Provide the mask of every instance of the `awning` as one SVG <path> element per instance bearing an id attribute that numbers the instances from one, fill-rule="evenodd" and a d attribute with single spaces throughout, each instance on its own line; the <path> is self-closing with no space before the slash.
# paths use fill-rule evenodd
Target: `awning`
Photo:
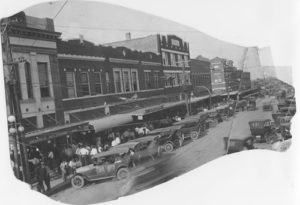
<path id="1" fill-rule="evenodd" d="M 105 130 L 123 125 L 124 124 L 132 122 L 133 120 L 132 116 L 129 114 L 116 114 L 118 115 L 114 115 L 110 116 L 95 120 L 89 121 L 89 124 L 92 125 L 96 133 L 97 132 L 103 131 Z"/>

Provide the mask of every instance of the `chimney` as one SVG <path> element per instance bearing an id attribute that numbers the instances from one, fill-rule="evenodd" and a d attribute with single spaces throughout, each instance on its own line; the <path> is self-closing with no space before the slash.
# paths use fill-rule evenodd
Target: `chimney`
<path id="1" fill-rule="evenodd" d="M 84 42 L 84 37 L 81 33 L 79 36 L 80 44 L 83 44 Z"/>
<path id="2" fill-rule="evenodd" d="M 126 41 L 127 40 L 131 40 L 131 33 L 129 32 L 125 34 Z"/>

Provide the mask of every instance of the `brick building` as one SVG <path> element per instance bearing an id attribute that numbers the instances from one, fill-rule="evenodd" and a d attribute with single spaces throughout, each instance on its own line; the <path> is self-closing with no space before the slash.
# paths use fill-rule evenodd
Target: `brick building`
<path id="1" fill-rule="evenodd" d="M 198 86 L 203 86 L 210 90 L 210 92 L 212 88 L 211 83 L 211 77 L 210 60 L 201 56 L 199 56 L 195 59 L 191 59 L 191 81 L 194 88 Z M 207 95 L 207 90 L 204 89 L 206 88 L 202 88 L 199 94 L 202 95 Z"/>
<path id="2" fill-rule="evenodd" d="M 225 78 L 224 69 L 226 61 L 225 59 L 222 59 L 218 57 L 210 60 L 211 64 L 210 68 L 211 70 L 211 80 L 212 92 L 215 94 L 223 94 L 227 92 Z"/>
<path id="3" fill-rule="evenodd" d="M 64 111 L 65 122 L 70 123 L 97 118 L 105 116 L 105 107 L 110 106 L 110 114 L 115 114 L 132 109 L 139 104 L 139 106 L 144 107 L 146 103 L 158 104 L 161 100 L 161 95 L 165 94 L 163 73 L 160 56 L 151 52 L 147 52 L 133 51 L 125 47 L 105 47 L 91 43 L 82 39 L 76 39 L 67 41 L 58 41 L 58 60 L 59 64 L 63 107 Z M 131 99 L 135 99 L 135 103 L 132 103 Z"/>
<path id="4" fill-rule="evenodd" d="M 22 117 L 22 124 L 25 128 L 25 133 L 37 129 L 46 128 L 64 123 L 62 111 L 62 103 L 60 100 L 60 88 L 54 85 L 60 84 L 59 77 L 59 70 L 57 62 L 57 46 L 56 42 L 61 33 L 55 32 L 54 27 L 53 20 L 46 18 L 43 19 L 27 16 L 23 11 L 13 16 L 6 19 L 3 19 L 3 23 L 7 23 L 7 27 L 8 39 L 10 50 L 3 50 L 3 53 L 11 52 L 14 64 L 16 62 L 16 73 L 17 91 Z M 13 113 L 10 102 L 8 100 L 7 107 L 8 105 L 7 111 L 9 115 Z M 9 68 L 4 66 L 6 80 L 9 80 Z M 11 94 L 11 93 L 7 91 L 7 96 Z M 5 58 L 4 60 L 4 65 L 6 65 Z"/>
<path id="5" fill-rule="evenodd" d="M 168 88 L 168 93 L 173 93 L 179 95 L 182 90 L 181 87 L 184 85 L 191 85 L 190 74 L 190 59 L 189 44 L 181 39 L 180 37 L 173 35 L 159 35 L 161 34 L 147 36 L 141 38 L 131 39 L 130 33 L 126 33 L 126 41 L 121 41 L 104 44 L 106 45 L 116 47 L 122 46 L 127 47 L 131 49 L 146 52 L 151 52 L 155 53 L 160 56 L 163 69 L 163 73 L 165 81 L 163 87 Z"/>

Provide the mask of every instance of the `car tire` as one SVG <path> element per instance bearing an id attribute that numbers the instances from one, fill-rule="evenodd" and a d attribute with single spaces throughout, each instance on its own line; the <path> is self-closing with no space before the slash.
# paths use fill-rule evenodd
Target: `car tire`
<path id="1" fill-rule="evenodd" d="M 199 137 L 199 133 L 195 131 L 191 132 L 191 139 L 194 141 L 198 139 Z"/>
<path id="2" fill-rule="evenodd" d="M 169 143 L 166 143 L 164 147 L 165 151 L 165 152 L 169 153 L 173 151 L 174 149 L 174 148 L 173 144 Z"/>
<path id="3" fill-rule="evenodd" d="M 120 180 L 125 179 L 129 177 L 129 170 L 126 168 L 120 168 L 117 172 L 117 179 Z"/>
<path id="4" fill-rule="evenodd" d="M 71 181 L 71 183 L 73 187 L 79 189 L 83 187 L 85 183 L 85 181 L 83 177 L 79 175 L 77 175 L 73 177 Z"/>

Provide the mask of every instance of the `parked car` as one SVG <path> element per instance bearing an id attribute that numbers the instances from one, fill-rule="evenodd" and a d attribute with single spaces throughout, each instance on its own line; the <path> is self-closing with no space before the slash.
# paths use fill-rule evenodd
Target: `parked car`
<path id="1" fill-rule="evenodd" d="M 255 148 L 253 147 L 254 139 L 253 137 L 249 137 L 245 139 L 228 139 L 228 137 L 225 137 L 224 139 L 227 149 L 227 154 L 229 154 L 245 150 L 249 150 Z"/>
<path id="2" fill-rule="evenodd" d="M 201 122 L 198 116 L 193 116 L 184 119 L 178 122 L 173 123 L 173 125 L 180 125 L 180 132 L 182 133 L 184 140 L 187 139 L 197 140 L 205 131 L 205 126 L 204 122 Z"/>
<path id="3" fill-rule="evenodd" d="M 180 125 L 176 125 L 172 126 L 163 128 L 155 129 L 151 131 L 150 131 L 149 135 L 154 135 L 159 134 L 160 136 L 158 139 L 158 143 L 163 147 L 166 152 L 171 152 L 175 149 L 182 146 L 183 141 L 184 139 L 183 135 L 180 130 L 182 126 Z"/>
<path id="4" fill-rule="evenodd" d="M 264 103 L 263 106 L 263 111 L 273 111 L 273 105 L 270 103 Z"/>
<path id="5" fill-rule="evenodd" d="M 100 153 L 97 154 L 92 157 L 93 164 L 92 164 L 75 169 L 74 175 L 71 180 L 71 183 L 74 188 L 82 188 L 86 182 L 93 181 L 97 181 L 102 179 L 115 178 L 119 179 L 119 180 L 127 178 L 129 175 L 129 161 L 127 157 L 124 156 L 128 154 L 128 148 L 122 148 L 118 149 L 115 149 Z"/>
<path id="6" fill-rule="evenodd" d="M 153 161 L 156 157 L 160 156 L 162 151 L 159 142 L 160 135 L 149 135 L 151 136 L 147 136 L 135 139 L 111 148 L 111 150 L 116 149 L 120 149 L 128 148 L 128 150 L 133 150 L 133 154 L 129 157 L 135 162 L 139 162 L 147 158 L 151 158 Z"/>
<path id="7" fill-rule="evenodd" d="M 253 137 L 255 142 L 262 142 L 271 143 L 277 140 L 280 138 L 278 130 L 275 128 L 274 123 L 269 119 L 263 119 L 261 120 L 254 120 L 249 122 L 250 129 L 252 137 Z"/>

